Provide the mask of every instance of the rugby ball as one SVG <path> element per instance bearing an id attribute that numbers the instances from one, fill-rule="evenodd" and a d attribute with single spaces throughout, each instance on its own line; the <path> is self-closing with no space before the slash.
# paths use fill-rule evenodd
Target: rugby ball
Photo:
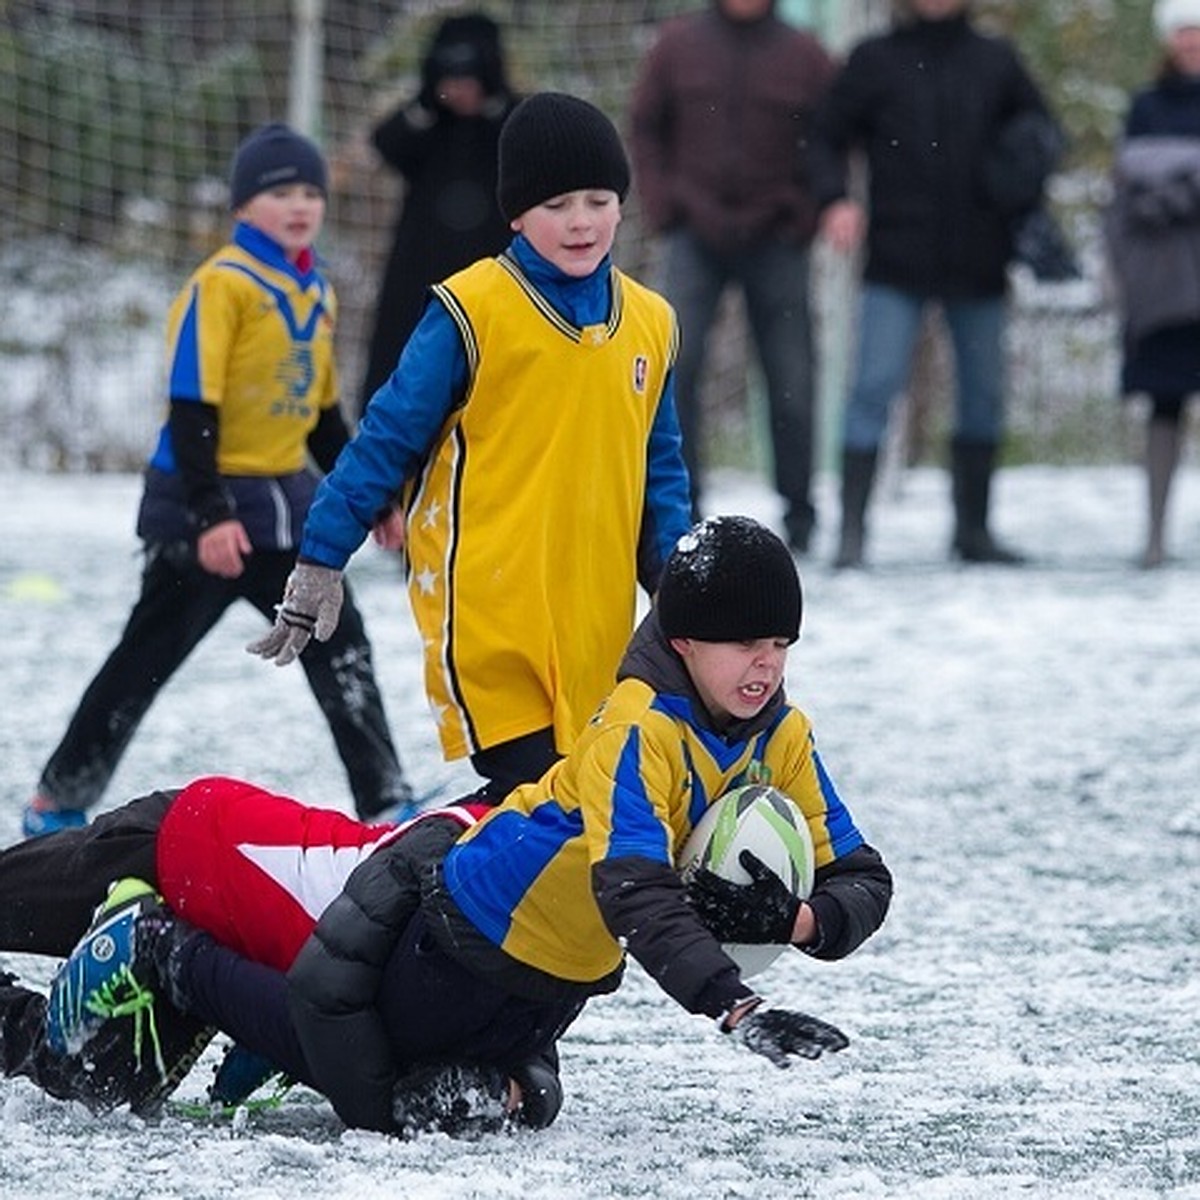
<path id="1" fill-rule="evenodd" d="M 677 864 L 684 877 L 703 867 L 733 883 L 748 884 L 752 880 L 739 861 L 740 851 L 749 849 L 784 881 L 796 897 L 807 898 L 812 890 L 815 869 L 813 845 L 806 820 L 797 805 L 781 791 L 766 785 L 748 785 L 731 791 L 715 799 L 691 831 Z M 787 948 L 784 944 L 723 944 L 723 948 L 738 965 L 744 978 L 766 970 Z"/>

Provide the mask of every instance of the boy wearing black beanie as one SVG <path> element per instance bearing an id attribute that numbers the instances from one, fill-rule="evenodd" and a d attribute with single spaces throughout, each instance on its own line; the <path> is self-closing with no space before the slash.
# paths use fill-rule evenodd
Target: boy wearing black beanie
<path id="1" fill-rule="evenodd" d="M 436 285 L 393 375 L 369 402 L 356 435 L 318 492 L 274 631 L 250 649 L 284 666 L 315 636 L 322 638 L 335 626 L 341 571 L 369 533 L 385 546 L 408 551 L 410 601 L 425 647 L 425 683 L 446 759 L 469 756 L 493 803 L 519 783 L 536 779 L 572 745 L 609 689 L 632 628 L 639 585 L 652 595 L 672 546 L 691 524 L 689 489 L 674 404 L 673 370 L 678 342 L 675 315 L 665 300 L 614 267 L 610 256 L 631 172 L 619 135 L 607 115 L 580 97 L 544 91 L 516 106 L 499 138 L 497 199 L 516 237 L 502 255 L 482 260 Z"/>

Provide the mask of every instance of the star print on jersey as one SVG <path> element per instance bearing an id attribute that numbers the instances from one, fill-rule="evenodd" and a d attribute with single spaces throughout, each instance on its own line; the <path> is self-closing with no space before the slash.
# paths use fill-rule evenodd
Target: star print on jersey
<path id="1" fill-rule="evenodd" d="M 442 505 L 435 499 L 428 504 L 420 515 L 423 528 L 434 528 L 437 524 L 442 511 Z"/>

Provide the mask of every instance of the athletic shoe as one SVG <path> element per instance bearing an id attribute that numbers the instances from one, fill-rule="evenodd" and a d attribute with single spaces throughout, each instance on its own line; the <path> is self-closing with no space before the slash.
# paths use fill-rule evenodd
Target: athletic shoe
<path id="1" fill-rule="evenodd" d="M 269 1059 L 236 1043 L 228 1047 L 208 1091 L 209 1101 L 224 1108 L 235 1108 L 243 1104 L 260 1088 L 273 1079 L 277 1080 L 277 1085 L 286 1089 L 288 1083 L 284 1075 Z"/>
<path id="2" fill-rule="evenodd" d="M 25 806 L 22 813 L 22 834 L 26 839 L 43 836 L 64 830 L 82 828 L 87 824 L 87 818 L 84 812 L 76 810 L 62 810 L 38 807 L 36 799 Z"/>
<path id="3" fill-rule="evenodd" d="M 98 907 L 93 923 L 51 981 L 47 1019 L 47 1042 L 58 1053 L 77 1054 L 105 1021 L 120 1017 L 132 1017 L 135 1055 L 140 1058 L 143 1034 L 148 1032 L 157 1055 L 158 1048 L 154 1014 L 153 970 L 137 963 L 136 930 L 138 918 L 145 913 L 162 911 L 162 903 L 150 885 L 139 879 L 129 878 L 114 882 L 105 901 Z M 165 1065 L 159 1062 L 159 1067 L 165 1074 Z"/>
<path id="4" fill-rule="evenodd" d="M 134 1114 L 148 1118 L 160 1113 L 165 1102 L 193 1067 L 217 1032 L 215 1028 L 160 1001 L 155 1010 L 156 1054 L 148 1056 L 140 1052 L 135 1024 L 124 1017 L 105 1021 L 90 1037 L 79 1054 L 61 1061 L 79 1063 L 72 1098 L 80 1100 L 93 1111 L 104 1112 L 126 1104 Z"/>

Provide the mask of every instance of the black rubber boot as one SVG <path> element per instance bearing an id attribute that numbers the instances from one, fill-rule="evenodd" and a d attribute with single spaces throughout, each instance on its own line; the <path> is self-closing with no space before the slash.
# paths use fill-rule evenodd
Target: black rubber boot
<path id="1" fill-rule="evenodd" d="M 842 522 L 838 549 L 833 565 L 837 569 L 862 567 L 864 560 L 865 530 L 865 514 L 875 476 L 878 453 L 877 449 L 863 450 L 846 449 L 842 454 L 841 485 Z"/>
<path id="2" fill-rule="evenodd" d="M 997 448 L 994 443 L 976 443 L 956 439 L 952 444 L 952 491 L 955 515 L 955 530 L 951 551 L 964 562 L 1018 565 L 1026 561 L 1022 554 L 1005 546 L 994 539 L 988 528 L 991 481 L 994 470 Z"/>

